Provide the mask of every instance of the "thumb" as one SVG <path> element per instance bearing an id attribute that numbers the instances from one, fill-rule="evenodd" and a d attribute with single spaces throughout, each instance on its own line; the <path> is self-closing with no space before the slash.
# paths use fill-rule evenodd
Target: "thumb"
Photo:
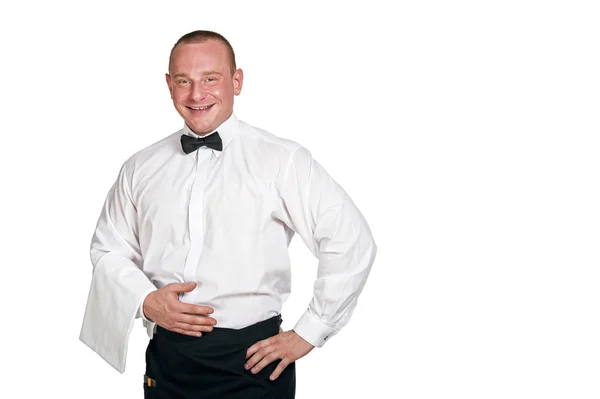
<path id="1" fill-rule="evenodd" d="M 169 287 L 171 291 L 178 292 L 189 292 L 193 290 L 196 286 L 197 284 L 194 282 L 187 282 L 185 283 L 173 283 L 169 284 Z"/>

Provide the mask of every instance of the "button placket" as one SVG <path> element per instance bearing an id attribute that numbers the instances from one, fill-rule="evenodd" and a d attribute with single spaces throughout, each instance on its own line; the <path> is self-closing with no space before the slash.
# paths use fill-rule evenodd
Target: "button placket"
<path id="1" fill-rule="evenodd" d="M 204 240 L 204 224 L 205 192 L 212 152 L 209 148 L 201 148 L 196 151 L 196 168 L 194 182 L 191 191 L 188 207 L 188 220 L 190 243 L 190 249 L 185 264 L 183 274 L 184 282 L 197 282 L 197 270 L 202 253 Z M 180 297 L 183 302 L 194 303 L 200 286 L 197 286 L 193 291 L 184 294 Z"/>

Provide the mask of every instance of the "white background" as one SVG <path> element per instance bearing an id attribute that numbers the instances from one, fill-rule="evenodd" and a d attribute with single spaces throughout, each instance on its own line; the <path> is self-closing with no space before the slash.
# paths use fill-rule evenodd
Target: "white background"
<path id="1" fill-rule="evenodd" d="M 131 336 L 127 372 L 121 376 L 78 340 L 92 269 L 87 250 L 103 201 L 123 161 L 136 151 L 183 126 L 170 101 L 164 78 L 170 46 L 183 34 L 196 29 L 216 30 L 231 40 L 246 78 L 235 108 L 240 119 L 303 144 L 352 197 L 370 223 L 380 251 L 352 321 L 336 337 L 298 362 L 297 398 L 600 398 L 600 285 L 600 137 L 600 16 L 596 1 L 457 1 L 279 2 L 221 1 L 167 2 L 103 2 L 19 1 L 0 5 L 1 100 L 1 318 L 2 397 L 141 398 L 146 335 L 138 319 Z M 293 292 L 284 310 L 284 328 L 290 329 L 309 303 L 317 262 L 297 238 L 292 242 Z"/>

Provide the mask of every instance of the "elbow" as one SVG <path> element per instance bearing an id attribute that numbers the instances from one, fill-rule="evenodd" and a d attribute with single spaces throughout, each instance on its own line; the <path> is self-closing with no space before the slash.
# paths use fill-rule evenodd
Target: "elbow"
<path id="1" fill-rule="evenodd" d="M 377 244 L 375 243 L 374 239 L 371 239 L 371 254 L 370 265 L 371 267 L 376 257 L 378 250 Z"/>
<path id="2" fill-rule="evenodd" d="M 99 263 L 103 256 L 104 256 L 109 252 L 96 248 L 92 247 L 90 251 L 90 259 L 94 270 L 96 267 Z"/>

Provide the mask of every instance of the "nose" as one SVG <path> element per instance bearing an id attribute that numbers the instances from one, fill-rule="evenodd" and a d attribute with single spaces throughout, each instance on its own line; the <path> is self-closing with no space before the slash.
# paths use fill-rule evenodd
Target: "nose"
<path id="1" fill-rule="evenodd" d="M 196 102 L 200 102 L 201 101 L 206 97 L 207 93 L 204 89 L 201 83 L 195 82 L 193 82 L 191 91 L 190 95 L 192 100 Z"/>

